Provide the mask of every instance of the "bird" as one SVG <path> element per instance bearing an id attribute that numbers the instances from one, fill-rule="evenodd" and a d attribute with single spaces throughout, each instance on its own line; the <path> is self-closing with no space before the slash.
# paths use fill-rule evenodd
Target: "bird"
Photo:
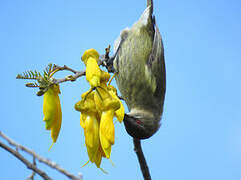
<path id="1" fill-rule="evenodd" d="M 155 17 L 153 14 L 153 0 L 147 0 L 147 6 L 137 22 L 133 24 L 131 28 L 126 28 L 121 31 L 120 35 L 114 43 L 114 50 L 115 54 L 113 59 L 113 68 L 116 73 L 115 77 L 117 85 L 122 97 L 126 103 L 129 111 L 124 118 L 124 123 L 127 133 L 135 139 L 146 139 L 151 137 L 159 129 L 162 116 L 166 90 L 166 73 L 165 66 L 164 49 L 161 35 L 155 21 Z"/>

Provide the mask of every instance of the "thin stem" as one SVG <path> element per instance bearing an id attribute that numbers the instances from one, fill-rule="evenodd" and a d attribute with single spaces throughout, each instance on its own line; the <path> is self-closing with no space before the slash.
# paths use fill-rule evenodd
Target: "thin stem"
<path id="1" fill-rule="evenodd" d="M 34 177 L 36 173 L 33 171 L 31 175 L 28 177 L 27 176 L 27 180 L 34 180 Z M 34 156 L 33 159 L 33 165 L 36 166 L 36 160 Z"/>
<path id="2" fill-rule="evenodd" d="M 78 71 L 80 72 L 76 72 L 74 75 L 70 75 L 64 78 L 60 79 L 56 79 L 55 78 L 54 83 L 59 83 L 57 84 L 62 83 L 68 81 L 74 81 L 80 77 L 85 75 L 85 71 Z"/>
<path id="3" fill-rule="evenodd" d="M 0 136 L 4 139 L 11 145 L 29 154 L 37 159 L 38 159 L 38 161 L 43 163 L 54 169 L 55 169 L 69 178 L 75 180 L 82 180 L 82 178 L 78 177 L 75 176 L 71 174 L 61 167 L 54 162 L 50 160 L 43 157 L 42 157 L 26 147 L 22 146 L 23 145 L 18 144 L 4 134 L 0 131 Z"/>
<path id="4" fill-rule="evenodd" d="M 145 159 L 145 157 L 143 153 L 141 145 L 141 141 L 138 139 L 133 139 L 134 147 L 134 151 L 136 152 L 140 166 L 144 180 L 151 180 L 151 178 L 149 170 L 147 163 Z"/>
<path id="5" fill-rule="evenodd" d="M 55 64 L 53 69 L 56 70 L 57 69 L 61 71 L 63 70 L 67 70 L 74 73 L 75 74 L 79 72 L 65 65 L 63 67 L 56 65 Z"/>
<path id="6" fill-rule="evenodd" d="M 71 72 L 75 74 L 74 75 L 70 75 L 65 77 L 66 78 L 59 79 L 55 79 L 55 83 L 60 83 L 68 81 L 74 81 L 78 78 L 85 75 L 85 71 L 77 71 L 65 65 L 63 67 L 56 65 L 54 65 L 53 70 L 53 71 L 50 76 L 51 78 L 56 72 L 66 70 Z"/>
<path id="7" fill-rule="evenodd" d="M 114 74 L 108 84 L 109 85 L 110 85 L 112 81 L 117 74 L 118 73 L 114 73 Z"/>
<path id="8" fill-rule="evenodd" d="M 52 180 L 46 173 L 39 169 L 33 164 L 31 163 L 23 157 L 20 153 L 15 150 L 14 150 L 6 145 L 0 141 L 0 147 L 1 147 L 13 155 L 25 164 L 27 167 L 28 168 L 32 170 L 38 174 L 45 180 Z"/>
<path id="9" fill-rule="evenodd" d="M 52 71 L 49 77 L 50 78 L 57 72 L 60 70 L 58 69 L 56 69 Z"/>

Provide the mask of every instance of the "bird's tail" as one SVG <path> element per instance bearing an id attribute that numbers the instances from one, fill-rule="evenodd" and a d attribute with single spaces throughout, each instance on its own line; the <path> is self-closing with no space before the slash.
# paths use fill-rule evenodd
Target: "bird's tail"
<path id="1" fill-rule="evenodd" d="M 147 0 L 147 7 L 151 6 L 151 15 L 153 12 L 153 0 Z"/>

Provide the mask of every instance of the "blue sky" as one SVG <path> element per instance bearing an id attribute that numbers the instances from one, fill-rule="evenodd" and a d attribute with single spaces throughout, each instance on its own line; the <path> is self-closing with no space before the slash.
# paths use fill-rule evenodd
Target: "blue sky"
<path id="1" fill-rule="evenodd" d="M 160 1 L 154 0 L 154 11 L 158 25 L 164 40 L 167 76 L 167 89 L 164 113 L 160 130 L 151 139 L 143 141 L 143 147 L 153 180 L 163 179 L 168 180 L 178 179 L 193 180 L 213 179 L 226 180 L 241 180 L 241 86 L 240 82 L 241 74 L 241 0 L 217 0 L 209 1 L 179 0 Z M 73 105 L 80 99 L 80 95 L 89 88 L 84 78 L 80 79 L 73 83 L 68 82 L 61 85 L 61 99 L 63 115 L 63 122 L 58 141 L 48 153 L 48 149 L 51 144 L 50 132 L 44 130 L 45 125 L 43 121 L 42 104 L 43 98 L 35 96 L 36 91 L 24 87 L 25 81 L 15 79 L 16 74 L 31 69 L 41 70 L 50 62 L 60 65 L 65 64 L 78 70 L 85 69 L 80 60 L 81 56 L 86 49 L 95 48 L 100 54 L 104 54 L 104 48 L 113 43 L 122 29 L 133 24 L 140 16 L 146 5 L 145 1 L 135 0 L 109 1 L 51 0 L 34 1 L 26 0 L 1 0 L 0 5 L 0 34 L 1 86 L 0 91 L 1 103 L 0 112 L 1 116 L 0 129 L 18 142 L 34 150 L 41 155 L 49 158 L 74 174 L 81 172 L 86 180 L 102 180 L 143 179 L 133 150 L 132 139 L 127 135 L 123 124 L 116 124 L 116 142 L 113 148 L 111 160 L 115 163 L 114 168 L 108 160 L 103 161 L 102 166 L 109 174 L 104 174 L 92 164 L 85 167 L 80 168 L 88 159 L 84 145 L 83 131 L 79 125 L 79 113 L 74 110 Z M 10 154 L 0 148 L 0 179 L 26 179 L 31 173 L 23 164 Z M 38 162 L 38 167 L 44 169 L 54 179 L 68 179 Z M 63 77 L 69 73 L 59 73 L 57 77 Z M 41 179 L 38 175 L 35 179 Z"/>

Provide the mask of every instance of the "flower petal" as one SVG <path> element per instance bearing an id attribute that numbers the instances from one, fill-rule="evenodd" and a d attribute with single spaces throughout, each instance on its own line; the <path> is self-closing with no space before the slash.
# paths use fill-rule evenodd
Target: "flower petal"
<path id="1" fill-rule="evenodd" d="M 106 112 L 102 112 L 102 114 L 100 124 L 100 139 L 101 145 L 105 154 L 107 158 L 110 158 L 111 149 L 111 145 L 113 145 L 115 140 L 115 132 L 113 120 L 114 112 L 112 111 L 104 111 Z"/>
<path id="2" fill-rule="evenodd" d="M 51 136 L 54 143 L 56 142 L 61 128 L 62 120 L 62 114 L 60 102 L 59 96 L 57 96 L 56 99 L 57 107 L 57 111 L 56 116 L 53 122 L 51 129 Z"/>
<path id="3" fill-rule="evenodd" d="M 85 128 L 85 124 L 86 114 L 82 113 L 81 115 L 80 113 L 80 125 L 84 130 Z"/>
<path id="4" fill-rule="evenodd" d="M 124 107 L 121 101 L 114 92 L 110 90 L 109 92 L 114 99 L 118 100 L 118 101 L 120 104 L 120 108 L 115 111 L 115 116 L 116 116 L 118 121 L 121 123 L 123 121 L 125 113 L 124 111 Z"/>
<path id="5" fill-rule="evenodd" d="M 85 133 L 85 141 L 89 158 L 91 162 L 94 162 L 95 155 L 98 150 L 100 142 L 99 141 L 99 125 L 97 120 L 95 116 L 91 115 L 92 116 L 87 115 L 86 117 L 85 124 L 84 135 Z"/>
<path id="6" fill-rule="evenodd" d="M 100 80 L 101 72 L 100 68 L 97 63 L 96 59 L 95 59 L 91 57 L 87 60 L 86 69 L 86 80 L 88 81 L 92 88 L 96 87 L 100 85 Z"/>
<path id="7" fill-rule="evenodd" d="M 43 106 L 44 120 L 46 123 L 46 128 L 47 130 L 51 130 L 51 137 L 54 143 L 56 142 L 60 131 L 62 120 L 62 114 L 59 96 L 58 94 L 60 93 L 59 86 L 58 84 L 55 84 L 50 87 L 49 87 L 48 91 L 44 93 L 44 101 Z"/>

